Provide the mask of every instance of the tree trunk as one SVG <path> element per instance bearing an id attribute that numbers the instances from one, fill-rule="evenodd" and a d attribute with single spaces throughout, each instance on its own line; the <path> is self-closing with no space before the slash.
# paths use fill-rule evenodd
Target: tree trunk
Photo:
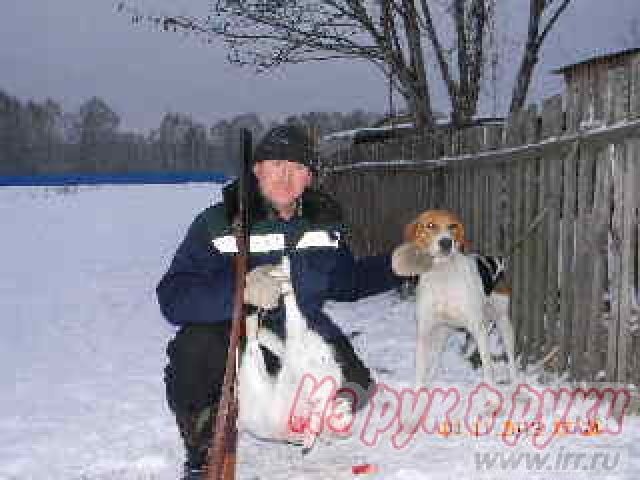
<path id="1" fill-rule="evenodd" d="M 404 99 L 411 115 L 413 115 L 416 129 L 420 131 L 429 131 L 433 130 L 435 125 L 428 86 L 425 75 L 424 81 L 418 81 L 411 69 L 406 66 L 396 63 L 396 68 L 395 72 L 397 81 L 400 86 L 397 90 Z"/>
<path id="2" fill-rule="evenodd" d="M 450 88 L 452 111 L 452 123 L 457 128 L 465 127 L 471 123 L 477 111 L 480 86 L 484 64 L 484 50 L 483 45 L 487 13 L 482 1 L 474 0 L 472 3 L 465 0 L 455 0 L 454 5 L 454 20 L 457 36 L 457 49 L 459 80 L 457 88 Z M 472 22 L 467 22 L 465 10 L 467 3 L 470 3 Z"/>
<path id="3" fill-rule="evenodd" d="M 429 97 L 425 88 L 422 92 L 414 90 L 410 92 L 407 101 L 410 111 L 413 115 L 416 129 L 420 132 L 434 131 L 435 125 Z"/>
<path id="4" fill-rule="evenodd" d="M 527 49 L 523 57 L 514 86 L 509 112 L 512 113 L 519 111 L 524 107 L 535 66 L 537 62 L 537 49 L 534 51 Z"/>
<path id="5" fill-rule="evenodd" d="M 552 7 L 554 0 L 530 0 L 529 9 L 529 23 L 527 40 L 515 84 L 513 90 L 510 108 L 510 114 L 520 110 L 524 107 L 534 70 L 538 62 L 538 56 L 542 45 L 547 35 L 554 26 L 560 16 L 570 4 L 571 0 L 562 0 L 560 4 L 544 25 L 541 25 L 544 13 Z"/>
<path id="6" fill-rule="evenodd" d="M 434 126 L 432 107 L 430 101 L 429 90 L 424 61 L 424 53 L 421 42 L 420 29 L 416 19 L 418 15 L 415 6 L 414 0 L 403 0 L 404 14 L 402 15 L 403 19 L 407 44 L 410 68 L 408 73 L 411 85 L 411 97 L 409 104 L 414 114 L 416 129 L 421 132 L 433 130 Z"/>

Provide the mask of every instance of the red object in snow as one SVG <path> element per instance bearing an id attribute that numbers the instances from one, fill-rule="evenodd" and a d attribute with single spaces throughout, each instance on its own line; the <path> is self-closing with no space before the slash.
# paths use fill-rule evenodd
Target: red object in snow
<path id="1" fill-rule="evenodd" d="M 371 474 L 376 473 L 378 472 L 378 468 L 376 465 L 367 463 L 365 464 L 356 465 L 352 466 L 352 472 L 354 475 L 367 474 Z"/>

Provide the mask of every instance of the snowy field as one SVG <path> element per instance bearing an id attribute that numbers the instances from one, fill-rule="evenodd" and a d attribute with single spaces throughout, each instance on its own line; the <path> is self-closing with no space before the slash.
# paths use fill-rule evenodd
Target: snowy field
<path id="1" fill-rule="evenodd" d="M 220 196 L 219 187 L 210 185 L 89 187 L 77 189 L 47 188 L 0 188 L 0 224 L 3 230 L 0 257 L 0 313 L 2 324 L 0 344 L 0 479 L 76 480 L 85 479 L 177 479 L 182 460 L 182 450 L 176 428 L 165 403 L 162 372 L 165 362 L 165 346 L 173 331 L 160 316 L 153 291 L 193 216 Z M 637 417 L 625 418 L 621 435 L 563 436 L 538 453 L 549 454 L 550 461 L 539 469 L 493 467 L 483 470 L 476 465 L 479 452 L 494 454 L 516 452 L 497 436 L 444 435 L 419 432 L 405 449 L 392 448 L 389 432 L 381 434 L 376 446 L 369 446 L 360 437 L 319 445 L 305 458 L 296 447 L 261 442 L 243 433 L 239 444 L 239 479 L 315 479 L 354 478 L 351 467 L 366 462 L 377 466 L 378 473 L 356 477 L 404 480 L 482 478 L 640 478 L 640 424 Z M 409 387 L 413 374 L 414 327 L 411 303 L 389 293 L 347 305 L 329 304 L 328 309 L 347 332 L 361 331 L 353 342 L 382 382 Z M 438 378 L 464 386 L 474 385 L 478 378 L 458 357 L 452 341 Z M 562 469 L 562 455 L 605 451 L 613 468 L 593 472 L 586 464 Z M 614 463 L 613 452 L 621 454 Z"/>

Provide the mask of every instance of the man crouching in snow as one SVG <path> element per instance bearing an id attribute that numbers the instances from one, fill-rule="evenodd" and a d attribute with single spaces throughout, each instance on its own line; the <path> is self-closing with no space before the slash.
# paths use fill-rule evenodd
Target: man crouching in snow
<path id="1" fill-rule="evenodd" d="M 371 392 L 373 385 L 370 371 L 358 357 L 347 337 L 322 309 L 326 300 L 351 301 L 399 286 L 401 279 L 392 274 L 390 255 L 363 258 L 356 261 L 345 242 L 345 233 L 339 205 L 327 195 L 311 189 L 315 155 L 310 141 L 303 129 L 290 125 L 276 126 L 265 135 L 255 150 L 251 190 L 254 194 L 249 206 L 251 231 L 249 267 L 244 301 L 260 310 L 261 329 L 267 328 L 282 342 L 287 343 L 285 310 L 280 281 L 272 270 L 287 258 L 289 279 L 297 305 L 309 329 L 327 344 L 341 370 L 343 381 Z M 206 209 L 195 218 L 157 289 L 158 299 L 162 313 L 169 322 L 180 327 L 167 349 L 169 362 L 164 372 L 168 404 L 174 414 L 186 449 L 185 479 L 202 479 L 223 381 L 232 314 L 234 285 L 233 255 L 237 251 L 231 226 L 238 209 L 237 186 L 234 182 L 225 188 L 223 202 Z M 267 348 L 261 348 L 263 364 L 271 375 L 276 376 L 282 367 L 279 356 Z M 354 406 L 357 410 L 366 404 L 366 395 Z"/>

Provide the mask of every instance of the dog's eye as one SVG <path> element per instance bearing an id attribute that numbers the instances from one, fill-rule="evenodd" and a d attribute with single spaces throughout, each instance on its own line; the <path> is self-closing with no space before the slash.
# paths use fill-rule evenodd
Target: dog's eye
<path id="1" fill-rule="evenodd" d="M 458 228 L 458 224 L 450 224 L 449 226 L 448 224 L 448 229 L 451 230 L 456 230 Z"/>
<path id="2" fill-rule="evenodd" d="M 435 228 L 435 224 L 433 222 L 429 222 L 426 226 L 426 228 L 432 229 Z"/>

